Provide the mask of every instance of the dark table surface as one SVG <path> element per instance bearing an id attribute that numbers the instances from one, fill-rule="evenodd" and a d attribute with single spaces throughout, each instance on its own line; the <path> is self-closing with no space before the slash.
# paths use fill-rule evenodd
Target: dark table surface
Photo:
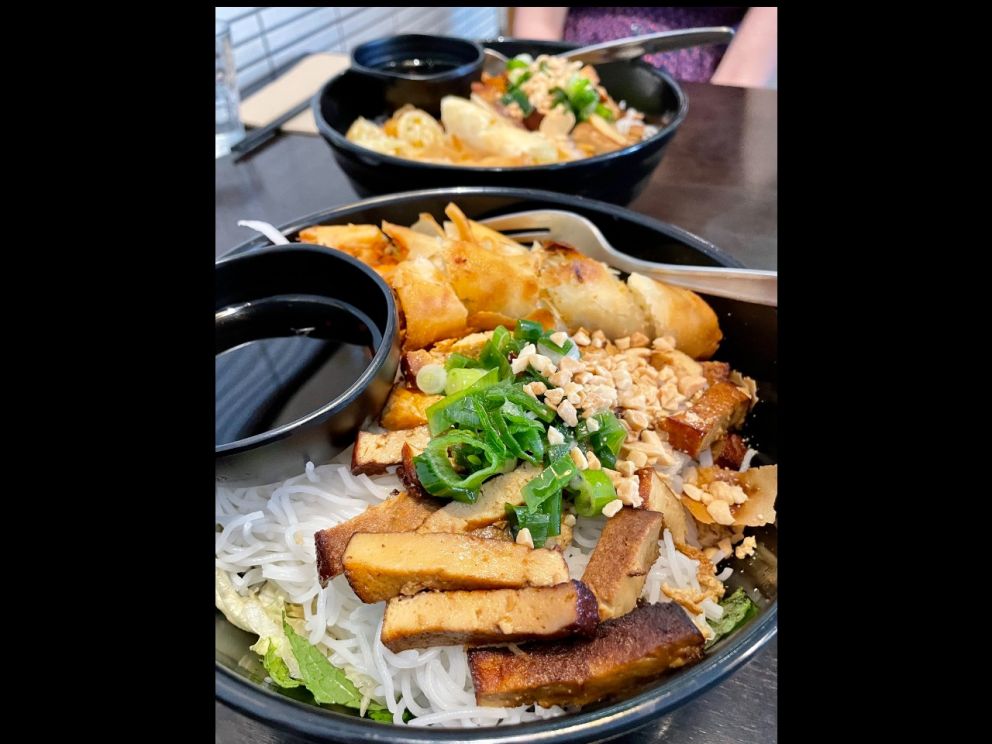
<path id="1" fill-rule="evenodd" d="M 705 238 L 753 268 L 777 268 L 777 92 L 686 83 L 690 112 L 644 192 L 629 208 L 676 225 Z M 316 136 L 284 135 L 246 161 L 234 165 L 229 156 L 216 162 L 216 253 L 217 257 L 257 233 L 235 225 L 239 219 L 259 219 L 278 225 L 310 213 L 359 199 L 324 142 Z M 730 679 L 652 725 L 615 741 L 620 742 L 665 742 L 675 744 L 774 743 L 777 739 L 777 642 L 774 638 L 752 661 Z M 217 703 L 216 743 L 222 744 L 294 741 Z"/>

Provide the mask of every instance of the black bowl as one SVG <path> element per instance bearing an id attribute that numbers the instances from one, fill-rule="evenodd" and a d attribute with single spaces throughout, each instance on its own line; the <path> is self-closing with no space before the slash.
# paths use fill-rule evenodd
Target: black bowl
<path id="1" fill-rule="evenodd" d="M 256 638 L 235 628 L 216 611 L 216 696 L 225 704 L 268 725 L 306 739 L 346 742 L 512 742 L 525 743 L 599 740 L 614 737 L 649 723 L 719 683 L 751 658 L 776 632 L 777 607 L 776 530 L 772 525 L 759 532 L 759 541 L 772 557 L 729 562 L 735 573 L 728 582 L 728 592 L 739 586 L 759 590 L 760 614 L 736 633 L 718 642 L 700 663 L 654 683 L 637 694 L 619 702 L 586 707 L 581 713 L 512 726 L 451 730 L 391 726 L 293 700 L 291 692 L 263 685 L 265 673 L 238 665 Z M 571 210 L 592 220 L 615 247 L 640 258 L 684 264 L 741 266 L 740 262 L 686 231 L 610 204 L 535 190 L 491 188 L 461 188 L 410 192 L 371 199 L 305 216 L 282 228 L 291 239 L 300 229 L 315 224 L 377 223 L 383 219 L 400 224 L 412 224 L 425 210 L 441 220 L 446 203 L 454 200 L 471 219 L 541 208 Z M 753 412 L 745 432 L 761 453 L 753 464 L 774 463 L 777 451 L 777 309 L 714 297 L 706 297 L 719 317 L 725 337 L 717 356 L 758 380 L 760 404 Z M 233 255 L 262 246 L 267 240 L 260 237 L 234 248 Z"/>
<path id="2" fill-rule="evenodd" d="M 618 204 L 628 204 L 642 191 L 687 112 L 687 97 L 677 82 L 666 73 L 643 62 L 635 61 L 596 65 L 603 85 L 618 102 L 622 100 L 647 115 L 647 120 L 659 126 L 659 132 L 643 141 L 621 150 L 577 161 L 525 167 L 468 167 L 417 162 L 379 153 L 348 141 L 344 134 L 359 115 L 371 120 L 394 111 L 386 97 L 384 87 L 357 70 L 347 70 L 327 82 L 313 97 L 312 108 L 319 131 L 330 146 L 337 161 L 361 196 L 391 193 L 405 189 L 482 185 L 541 189 L 606 200 Z M 511 57 L 519 53 L 552 54 L 571 49 L 577 45 L 561 42 L 500 40 L 480 42 L 485 46 Z"/>
<path id="3" fill-rule="evenodd" d="M 217 383 L 217 441 L 215 447 L 216 482 L 232 486 L 260 485 L 280 481 L 302 471 L 308 461 L 324 463 L 353 442 L 361 422 L 381 409 L 391 388 L 399 359 L 398 322 L 392 291 L 375 271 L 346 253 L 321 247 L 295 245 L 263 248 L 246 254 L 225 256 L 215 264 Z M 240 357 L 219 356 L 235 349 Z M 342 366 L 349 368 L 342 380 Z"/>
<path id="4" fill-rule="evenodd" d="M 392 112 L 405 104 L 414 105 L 436 117 L 440 117 L 440 100 L 447 95 L 469 96 L 471 89 L 471 83 L 480 79 L 484 58 L 482 47 L 471 41 L 449 37 L 408 34 L 377 39 L 361 44 L 352 52 L 352 72 L 366 79 L 370 90 L 377 90 Z"/>

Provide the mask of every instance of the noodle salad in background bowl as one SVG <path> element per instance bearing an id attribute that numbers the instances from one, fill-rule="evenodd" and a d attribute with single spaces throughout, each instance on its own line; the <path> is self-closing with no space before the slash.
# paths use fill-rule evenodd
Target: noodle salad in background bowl
<path id="1" fill-rule="evenodd" d="M 371 740 L 388 724 L 402 740 L 521 740 L 542 734 L 553 739 L 583 740 L 619 734 L 669 710 L 731 673 L 774 633 L 777 586 L 775 526 L 775 311 L 621 276 L 559 244 L 524 247 L 479 225 L 476 218 L 533 208 L 570 209 L 598 223 L 615 246 L 652 246 L 657 254 L 702 264 L 735 263 L 701 240 L 670 226 L 605 204 L 522 190 L 465 189 L 401 194 L 309 216 L 283 230 L 290 239 L 341 249 L 376 269 L 396 292 L 405 328 L 400 378 L 379 418 L 366 422 L 355 444 L 327 463 L 305 463 L 297 476 L 264 486 L 216 489 L 217 693 L 222 702 L 283 729 L 344 741 Z M 484 253 L 503 266 L 504 281 L 493 284 Z M 465 252 L 474 252 L 478 273 L 457 269 Z M 664 310 L 678 299 L 684 301 L 676 315 Z M 235 251 L 262 247 L 262 237 Z"/>
<path id="2" fill-rule="evenodd" d="M 575 47 L 567 42 L 515 41 L 487 41 L 481 43 L 512 58 L 507 72 L 474 82 L 470 94 L 444 96 L 440 112 L 429 112 L 391 102 L 384 87 L 355 70 L 347 70 L 326 83 L 314 97 L 312 107 L 318 129 L 360 195 L 393 193 L 401 189 L 482 185 L 534 188 L 563 192 L 625 204 L 633 200 L 661 162 L 665 148 L 688 113 L 688 100 L 681 86 L 665 72 L 638 61 L 590 65 L 561 60 L 551 55 Z"/>

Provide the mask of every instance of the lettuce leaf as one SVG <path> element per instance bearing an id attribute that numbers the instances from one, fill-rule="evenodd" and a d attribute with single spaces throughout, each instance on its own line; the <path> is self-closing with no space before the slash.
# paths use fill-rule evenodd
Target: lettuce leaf
<path id="1" fill-rule="evenodd" d="M 720 620 L 706 620 L 714 632 L 714 636 L 705 644 L 707 648 L 713 644 L 720 638 L 729 634 L 737 628 L 744 624 L 758 613 L 758 606 L 746 593 L 743 588 L 739 588 L 719 604 L 725 610 Z"/>
<path id="2" fill-rule="evenodd" d="M 276 644 L 270 644 L 263 658 L 263 664 L 269 675 L 275 683 L 284 688 L 294 688 L 299 686 L 304 683 L 291 677 L 288 666 L 278 654 L 276 648 Z"/>
<path id="3" fill-rule="evenodd" d="M 346 676 L 343 670 L 334 667 L 322 653 L 301 636 L 284 620 L 283 627 L 293 653 L 299 664 L 302 682 L 313 695 L 317 702 L 344 705 L 349 707 L 360 708 L 363 697 L 356 687 Z"/>

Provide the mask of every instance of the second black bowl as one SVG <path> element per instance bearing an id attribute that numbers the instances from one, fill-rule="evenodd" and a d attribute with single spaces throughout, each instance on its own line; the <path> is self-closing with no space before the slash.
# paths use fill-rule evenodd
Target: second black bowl
<path id="1" fill-rule="evenodd" d="M 418 162 L 379 153 L 348 141 L 344 134 L 359 115 L 371 120 L 390 115 L 395 108 L 387 98 L 385 85 L 377 85 L 358 70 L 348 70 L 331 79 L 314 96 L 312 108 L 319 131 L 332 149 L 335 158 L 360 195 L 369 196 L 423 188 L 478 185 L 540 189 L 600 199 L 622 205 L 628 204 L 643 190 L 688 110 L 687 97 L 678 83 L 665 72 L 642 62 L 617 62 L 595 66 L 601 81 L 615 100 L 622 101 L 645 113 L 647 121 L 659 127 L 659 132 L 641 142 L 621 150 L 581 160 L 537 166 L 519 167 L 469 167 Z M 510 57 L 521 53 L 554 54 L 574 48 L 574 44 L 560 42 L 508 40 L 481 43 Z"/>

